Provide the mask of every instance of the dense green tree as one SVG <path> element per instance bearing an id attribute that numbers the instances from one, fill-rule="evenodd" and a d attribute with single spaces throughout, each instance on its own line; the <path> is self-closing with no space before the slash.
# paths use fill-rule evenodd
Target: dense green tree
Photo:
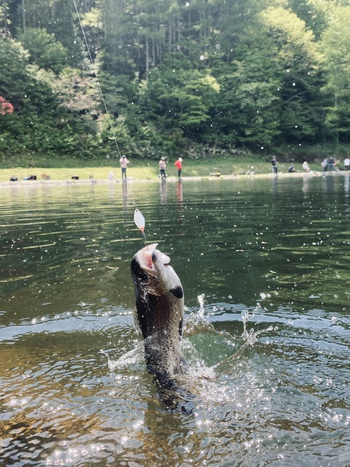
<path id="1" fill-rule="evenodd" d="M 350 6 L 339 6 L 333 10 L 332 17 L 328 28 L 323 35 L 321 46 L 324 54 L 324 67 L 326 72 L 327 82 L 323 90 L 329 98 L 329 103 L 327 110 L 326 124 L 334 136 L 336 142 L 341 141 L 350 142 L 350 32 L 349 28 L 350 16 Z"/>
<path id="2" fill-rule="evenodd" d="M 29 64 L 29 54 L 20 43 L 12 39 L 0 38 L 0 67 L 3 71 L 0 75 L 0 95 L 14 106 L 14 112 L 10 114 L 0 115 L 0 148 L 5 152 L 30 155 L 32 153 L 46 154 L 75 153 L 86 155 L 90 152 L 87 143 L 91 139 L 85 123 L 77 119 L 71 110 L 60 105 L 60 100 L 51 84 L 54 76 L 42 71 L 35 65 Z"/>
<path id="3" fill-rule="evenodd" d="M 9 29 L 14 37 L 20 34 L 25 34 L 28 28 L 38 28 L 46 30 L 48 34 L 54 34 L 56 40 L 63 45 L 67 52 L 68 65 L 75 67 L 79 66 L 83 58 L 83 37 L 75 14 L 74 3 L 70 0 L 9 0 L 5 2 L 8 7 L 8 13 Z"/>
<path id="4" fill-rule="evenodd" d="M 348 88 L 349 0 L 181 0 L 16 0 L 3 0 L 0 10 L 1 35 L 0 46 L 0 97 L 13 106 L 13 114 L 0 114 L 6 141 L 17 132 L 13 144 L 39 151 L 69 151 L 86 156 L 104 157 L 114 151 L 119 142 L 124 151 L 148 157 L 158 157 L 159 152 L 175 153 L 194 144 L 225 148 L 246 147 L 255 150 L 262 147 L 273 148 L 287 144 L 298 146 L 330 141 L 334 137 L 344 143 L 348 143 L 350 121 Z"/>
<path id="5" fill-rule="evenodd" d="M 171 139 L 173 134 L 177 140 L 180 130 L 184 137 L 192 138 L 197 141 L 204 141 L 209 124 L 212 109 L 216 102 L 216 98 L 220 88 L 217 80 L 206 71 L 199 71 L 179 69 L 174 69 L 175 61 L 172 67 L 162 66 L 151 71 L 147 83 L 143 85 L 142 96 L 142 111 L 144 119 L 147 123 L 152 122 Z"/>
<path id="6" fill-rule="evenodd" d="M 322 0 L 289 0 L 288 4 L 290 8 L 300 19 L 304 21 L 307 29 L 312 31 L 316 39 L 319 40 L 322 34 L 327 27 L 328 21 L 329 12 L 333 7 L 333 2 Z"/>
<path id="7" fill-rule="evenodd" d="M 262 54 L 262 48 L 256 49 L 255 44 L 256 37 L 247 34 L 246 41 L 241 43 L 236 52 L 237 59 L 230 64 L 217 66 L 215 70 L 220 86 L 220 94 L 216 108 L 216 114 L 213 119 L 217 134 L 221 135 L 221 142 L 247 145 L 253 148 L 270 145 L 279 134 L 278 124 L 279 100 L 279 78 L 274 75 L 276 71 L 269 55 L 269 46 Z"/>
<path id="8" fill-rule="evenodd" d="M 312 31 L 306 29 L 304 21 L 300 20 L 295 13 L 280 7 L 265 9 L 259 16 L 260 23 L 265 34 L 265 43 L 270 45 L 270 62 L 274 69 L 274 75 L 279 81 L 278 95 L 280 96 L 279 103 L 279 130 L 286 142 L 297 142 L 314 141 L 318 131 L 317 113 L 315 106 L 319 97 L 319 89 L 317 89 L 319 68 L 322 56 L 318 52 Z"/>
<path id="9" fill-rule="evenodd" d="M 38 65 L 38 66 L 47 70 L 52 70 L 55 74 L 59 74 L 68 62 L 67 51 L 60 42 L 56 41 L 54 34 L 48 34 L 45 29 L 37 28 L 26 28 L 25 32 L 19 35 L 18 39 L 22 42 L 25 48 L 29 51 L 30 57 L 30 62 Z"/>
<path id="10" fill-rule="evenodd" d="M 56 93 L 61 103 L 60 105 L 71 113 L 87 122 L 97 119 L 100 113 L 104 111 L 100 101 L 99 91 L 97 82 L 95 78 L 86 75 L 83 71 L 66 67 L 61 73 L 58 80 L 56 79 L 52 82 L 52 86 Z"/>
<path id="11" fill-rule="evenodd" d="M 32 85 L 32 81 L 27 72 L 27 67 L 29 63 L 29 55 L 21 43 L 14 40 L 0 37 L 0 67 L 1 71 L 0 76 L 0 95 L 13 104 L 16 110 L 21 108 L 26 97 L 28 91 Z"/>

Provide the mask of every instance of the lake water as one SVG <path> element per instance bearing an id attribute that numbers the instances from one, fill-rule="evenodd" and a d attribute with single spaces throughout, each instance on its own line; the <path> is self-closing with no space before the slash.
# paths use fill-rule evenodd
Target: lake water
<path id="1" fill-rule="evenodd" d="M 1 227 L 0 250 L 0 465 L 143 466 L 350 466 L 350 315 L 350 279 L 349 256 L 350 230 L 349 174 L 287 178 L 221 180 L 175 183 L 133 183 L 110 185 L 43 187 L 32 184 L 1 188 L 0 217 Z M 169 413 L 158 399 L 155 384 L 146 371 L 141 340 L 133 328 L 131 315 L 135 300 L 130 271 L 130 258 L 145 244 L 133 221 L 135 206 L 145 215 L 147 239 L 168 255 L 184 286 L 186 310 L 183 349 L 192 371 L 184 383 L 196 397 L 192 414 Z"/>

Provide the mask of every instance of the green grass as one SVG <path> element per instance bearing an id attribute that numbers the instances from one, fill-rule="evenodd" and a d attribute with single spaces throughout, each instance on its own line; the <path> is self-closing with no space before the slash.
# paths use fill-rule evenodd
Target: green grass
<path id="1" fill-rule="evenodd" d="M 15 176 L 20 180 L 29 175 L 36 175 L 39 180 L 44 174 L 54 180 L 69 180 L 74 176 L 78 176 L 80 180 L 87 180 L 92 177 L 97 180 L 107 180 L 110 172 L 114 174 L 114 179 L 121 179 L 119 163 L 117 159 L 100 161 L 83 161 L 78 159 L 64 158 L 57 158 L 57 159 L 30 161 L 27 167 L 14 165 L 12 168 L 6 167 L 0 168 L 0 182 L 9 181 L 11 176 Z M 219 172 L 223 175 L 242 174 L 240 173 L 254 172 L 257 174 L 271 174 L 271 166 L 270 162 L 260 160 L 251 158 L 221 158 L 223 159 L 183 160 L 183 177 L 206 177 L 215 172 Z M 139 180 L 156 180 L 158 176 L 158 161 L 131 159 L 127 172 L 128 178 Z M 177 172 L 174 165 L 175 159 L 167 161 L 167 172 L 168 176 L 176 176 Z M 280 172 L 287 172 L 289 163 L 279 163 L 278 167 Z M 309 164 L 311 169 L 321 171 L 320 163 L 318 162 L 313 164 Z M 294 166 L 296 170 L 302 172 L 301 164 L 295 163 Z"/>
<path id="2" fill-rule="evenodd" d="M 23 168 L 19 167 L 10 169 L 0 169 L 0 182 L 9 181 L 11 176 L 16 176 L 19 180 L 23 180 L 24 177 L 31 175 L 36 175 L 38 179 L 43 179 L 44 176 L 48 177 L 52 180 L 70 180 L 74 176 L 78 176 L 80 180 L 87 180 L 91 178 L 98 180 L 107 180 L 111 171 L 115 178 L 120 178 L 120 168 L 111 166 L 107 167 L 86 167 L 64 168 Z M 140 168 L 128 169 L 127 176 L 137 179 L 155 179 L 156 176 L 150 168 L 144 167 L 146 168 Z"/>

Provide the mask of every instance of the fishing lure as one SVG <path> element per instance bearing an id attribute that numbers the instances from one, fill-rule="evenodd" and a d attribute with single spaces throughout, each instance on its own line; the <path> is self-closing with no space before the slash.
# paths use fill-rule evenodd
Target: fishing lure
<path id="1" fill-rule="evenodd" d="M 136 225 L 140 230 L 141 231 L 145 241 L 145 245 L 146 243 L 146 238 L 144 230 L 145 230 L 145 219 L 141 212 L 137 209 L 135 209 L 134 214 L 134 222 Z"/>
<path id="2" fill-rule="evenodd" d="M 141 231 L 143 234 L 145 227 L 145 219 L 141 212 L 137 209 L 135 209 L 134 214 L 134 222 L 136 225 Z"/>

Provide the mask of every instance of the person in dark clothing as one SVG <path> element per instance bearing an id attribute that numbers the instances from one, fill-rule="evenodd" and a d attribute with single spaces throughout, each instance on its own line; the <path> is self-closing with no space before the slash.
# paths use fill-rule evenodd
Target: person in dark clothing
<path id="1" fill-rule="evenodd" d="M 277 174 L 278 172 L 276 157 L 274 155 L 271 162 L 272 166 L 272 170 L 274 174 Z"/>

